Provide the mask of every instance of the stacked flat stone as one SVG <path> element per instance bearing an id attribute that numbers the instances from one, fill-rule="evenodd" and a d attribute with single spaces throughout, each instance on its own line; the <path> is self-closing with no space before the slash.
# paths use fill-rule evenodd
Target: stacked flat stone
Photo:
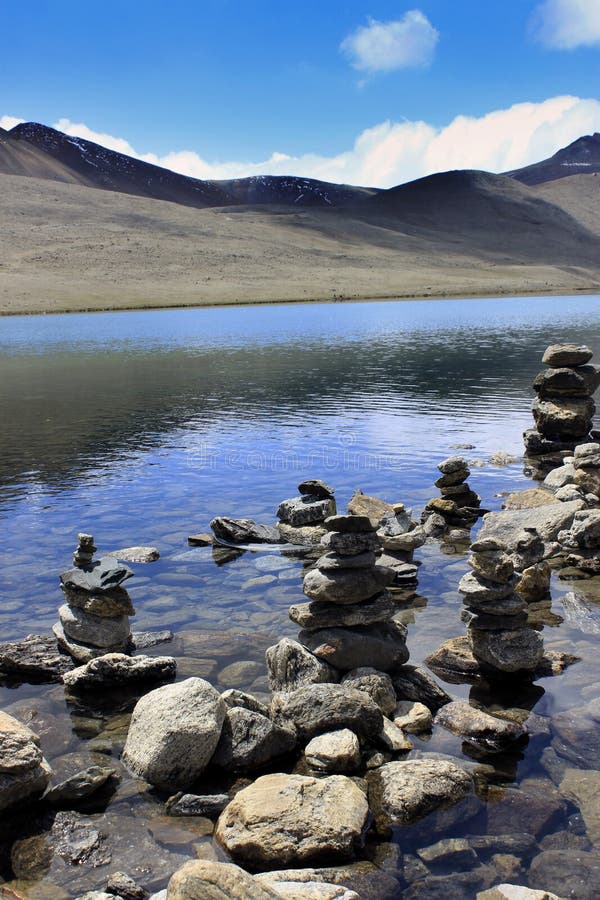
<path id="1" fill-rule="evenodd" d="M 468 561 L 473 571 L 461 579 L 458 589 L 463 596 L 465 607 L 463 619 L 467 624 L 468 636 L 473 656 L 482 669 L 492 674 L 505 674 L 532 671 L 540 664 L 543 654 L 543 642 L 540 634 L 527 624 L 526 603 L 515 591 L 519 580 L 514 571 L 514 563 L 504 544 L 492 537 L 474 542 L 471 547 L 472 555 Z"/>
<path id="2" fill-rule="evenodd" d="M 60 575 L 60 579 L 66 602 L 59 609 L 59 622 L 53 626 L 53 631 L 60 646 L 79 662 L 85 662 L 110 652 L 123 652 L 128 648 L 131 638 L 129 616 L 135 613 L 129 594 L 121 585 L 134 572 L 111 556 L 93 560 L 95 549 L 92 535 L 79 534 L 77 547 L 74 554 L 74 567 Z"/>
<path id="3" fill-rule="evenodd" d="M 333 667 L 339 673 L 362 667 L 372 667 L 381 671 L 390 671 L 408 660 L 405 627 L 392 620 L 395 610 L 394 600 L 386 589 L 395 581 L 396 573 L 391 567 L 377 565 L 376 553 L 380 548 L 376 521 L 365 516 L 337 515 L 325 520 L 326 533 L 322 539 L 324 553 L 304 578 L 303 590 L 311 602 L 291 607 L 289 617 L 303 628 L 299 636 L 299 642 L 318 659 Z"/>
<path id="4" fill-rule="evenodd" d="M 536 376 L 533 386 L 537 396 L 533 402 L 532 409 L 536 427 L 525 432 L 524 439 L 527 455 L 535 457 L 555 455 L 560 462 L 560 454 L 572 452 L 577 446 L 591 441 L 590 434 L 595 408 L 592 396 L 600 384 L 600 367 L 590 363 L 593 353 L 588 347 L 570 344 L 548 346 L 541 360 L 548 368 Z"/>
<path id="5" fill-rule="evenodd" d="M 479 495 L 471 489 L 467 482 L 470 472 L 467 461 L 464 457 L 453 455 L 442 462 L 437 466 L 442 476 L 435 481 L 435 486 L 439 488 L 442 496 L 431 500 L 427 503 L 423 513 L 424 521 L 433 515 L 439 515 L 448 528 L 465 527 L 473 524 L 480 514 L 479 510 L 481 499 Z"/>
<path id="6" fill-rule="evenodd" d="M 282 539 L 299 544 L 318 544 L 325 532 L 324 523 L 326 519 L 336 513 L 336 503 L 334 497 L 334 489 L 323 481 L 316 479 L 302 481 L 298 486 L 299 496 L 282 501 L 277 510 L 278 523 L 277 528 Z"/>

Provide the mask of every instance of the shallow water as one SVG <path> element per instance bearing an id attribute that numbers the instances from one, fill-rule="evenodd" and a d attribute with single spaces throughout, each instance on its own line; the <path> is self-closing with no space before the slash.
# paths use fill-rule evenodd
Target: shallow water
<path id="1" fill-rule="evenodd" d="M 475 462 L 469 481 L 488 509 L 500 508 L 502 493 L 530 486 L 519 461 L 499 468 L 488 461 L 499 449 L 520 456 L 522 431 L 531 425 L 531 384 L 546 345 L 559 341 L 585 342 L 600 355 L 600 298 L 588 297 L 304 305 L 9 318 L 0 319 L 0 524 L 2 535 L 0 632 L 4 640 L 50 629 L 61 601 L 57 574 L 69 565 L 77 531 L 91 531 L 101 552 L 135 544 L 158 546 L 160 561 L 137 566 L 128 587 L 136 608 L 134 630 L 174 629 L 175 643 L 151 650 L 180 656 L 180 677 L 199 674 L 220 686 L 265 691 L 264 648 L 281 636 L 298 631 L 287 618 L 287 606 L 301 600 L 302 561 L 271 552 L 247 553 L 218 566 L 210 548 L 188 549 L 187 534 L 206 530 L 213 515 L 244 516 L 271 523 L 277 506 L 305 477 L 321 477 L 334 485 L 341 510 L 355 488 L 414 507 L 416 514 L 435 493 L 436 464 L 462 444 L 474 445 L 462 453 Z M 553 617 L 546 614 L 545 645 L 575 651 L 583 660 L 559 677 L 540 680 L 534 692 L 510 702 L 534 710 L 537 735 L 517 757 L 493 760 L 492 782 L 513 785 L 549 775 L 539 764 L 553 715 L 599 696 L 595 607 L 600 595 L 594 580 L 575 585 L 589 594 L 589 634 L 565 620 L 560 597 L 574 586 L 557 580 L 553 590 Z M 162 799 L 146 792 L 124 772 L 119 791 L 93 812 L 110 832 L 127 835 L 149 866 L 158 846 L 165 857 L 144 883 L 158 888 L 183 856 L 217 853 L 202 823 L 163 819 Z M 51 686 L 0 687 L 1 706 L 22 718 L 32 714 L 50 764 L 65 754 L 100 749 L 117 761 L 126 725 L 126 711 L 81 710 L 66 702 L 61 687 Z M 467 568 L 464 554 L 448 555 L 433 543 L 420 550 L 419 600 L 406 610 L 411 661 L 419 662 L 445 639 L 463 632 L 456 584 Z M 110 866 L 55 872 L 28 896 L 49 896 L 49 880 L 65 886 L 65 896 L 104 885 L 108 871 L 136 868 L 123 840 Z M 467 760 L 459 739 L 437 730 L 430 741 L 414 740 L 417 749 L 443 751 Z M 539 833 L 569 831 L 570 805 Z M 491 702 L 463 685 L 452 685 L 453 695 Z"/>

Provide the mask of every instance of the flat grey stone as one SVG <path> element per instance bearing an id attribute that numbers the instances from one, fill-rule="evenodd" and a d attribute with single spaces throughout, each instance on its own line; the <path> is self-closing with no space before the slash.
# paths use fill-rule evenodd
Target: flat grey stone
<path id="1" fill-rule="evenodd" d="M 75 667 L 72 658 L 60 650 L 55 637 L 44 635 L 29 635 L 22 640 L 0 644 L 0 674 L 22 681 L 47 682 L 60 682 L 64 673 Z"/>
<path id="2" fill-rule="evenodd" d="M 274 720 L 283 724 L 288 721 L 293 723 L 297 730 L 300 740 L 309 740 L 316 735 L 341 728 L 349 728 L 361 738 L 367 738 L 381 732 L 383 720 L 382 714 L 379 708 L 369 695 L 345 685 L 327 684 L 307 685 L 292 692 L 274 694 L 271 705 L 271 713 Z"/>
<path id="3" fill-rule="evenodd" d="M 357 604 L 346 606 L 332 603 L 313 601 L 302 604 L 294 604 L 288 609 L 291 620 L 305 629 L 314 629 L 335 626 L 354 626 L 367 625 L 390 620 L 398 608 L 391 594 L 384 591 L 375 597 Z"/>
<path id="4" fill-rule="evenodd" d="M 552 368 L 581 366 L 587 364 L 591 359 L 593 355 L 593 351 L 586 345 L 578 345 L 572 343 L 568 344 L 553 344 L 548 346 L 545 351 L 542 358 L 543 363 Z"/>
<path id="5" fill-rule="evenodd" d="M 277 511 L 277 516 L 281 521 L 296 527 L 316 524 L 322 522 L 330 516 L 335 515 L 336 511 L 335 499 L 331 498 L 319 499 L 310 495 L 306 495 L 282 501 L 279 505 Z"/>
<path id="6" fill-rule="evenodd" d="M 133 572 L 126 566 L 120 563 L 112 557 L 108 556 L 94 561 L 85 568 L 74 568 L 61 574 L 60 579 L 62 584 L 67 588 L 92 592 L 111 590 L 117 587 L 124 581 L 133 576 Z"/>
<path id="7" fill-rule="evenodd" d="M 133 683 L 147 683 L 171 681 L 176 675 L 177 667 L 176 660 L 172 657 L 130 656 L 118 653 L 112 653 L 97 657 L 84 665 L 66 673 L 63 677 L 64 684 L 72 691 L 111 688 Z"/>
<path id="8" fill-rule="evenodd" d="M 82 644 L 103 648 L 125 647 L 129 641 L 130 635 L 129 616 L 123 616 L 107 618 L 88 613 L 78 607 L 73 607 L 63 604 L 58 611 L 61 624 L 67 637 Z"/>

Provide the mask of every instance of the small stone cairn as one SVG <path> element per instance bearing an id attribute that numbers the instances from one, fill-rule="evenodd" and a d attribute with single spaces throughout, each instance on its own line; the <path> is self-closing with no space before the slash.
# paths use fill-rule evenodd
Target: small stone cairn
<path id="1" fill-rule="evenodd" d="M 580 444 L 586 444 L 592 440 L 590 434 L 595 407 L 592 396 L 600 384 L 600 367 L 590 363 L 593 353 L 588 347 L 570 344 L 548 346 L 541 360 L 548 368 L 537 375 L 533 385 L 537 397 L 533 402 L 532 409 L 536 427 L 523 432 L 527 457 L 539 457 L 539 463 L 548 467 L 561 463 L 561 457 L 572 452 Z"/>
<path id="2" fill-rule="evenodd" d="M 473 657 L 487 673 L 505 674 L 534 671 L 540 663 L 543 655 L 543 641 L 539 633 L 527 625 L 526 601 L 515 592 L 519 579 L 515 574 L 514 563 L 504 544 L 493 537 L 474 542 L 471 547 L 472 555 L 468 561 L 473 571 L 462 577 L 458 588 L 466 608 L 462 619 L 467 622 L 468 639 Z M 533 546 L 535 535 L 529 535 Z"/>
<path id="3" fill-rule="evenodd" d="M 282 501 L 277 510 L 278 524 L 276 526 L 281 538 L 292 543 L 303 544 L 318 544 L 325 533 L 324 523 L 327 518 L 336 514 L 336 504 L 334 496 L 334 489 L 323 481 L 316 479 L 302 481 L 298 486 L 299 496 Z"/>
<path id="4" fill-rule="evenodd" d="M 470 472 L 467 461 L 463 456 L 453 455 L 437 465 L 442 476 L 435 481 L 435 486 L 441 490 L 441 498 L 432 498 L 423 509 L 422 519 L 427 531 L 437 536 L 449 531 L 459 529 L 468 530 L 482 513 L 480 509 L 481 497 L 471 489 L 467 482 Z"/>
<path id="5" fill-rule="evenodd" d="M 60 646 L 79 662 L 85 663 L 94 658 L 110 652 L 123 652 L 129 647 L 131 639 L 129 616 L 135 613 L 129 594 L 120 585 L 134 573 L 112 556 L 94 560 L 96 550 L 92 535 L 79 533 L 78 544 L 73 557 L 74 567 L 60 575 L 60 579 L 66 602 L 59 609 L 59 622 L 53 626 L 53 632 Z"/>

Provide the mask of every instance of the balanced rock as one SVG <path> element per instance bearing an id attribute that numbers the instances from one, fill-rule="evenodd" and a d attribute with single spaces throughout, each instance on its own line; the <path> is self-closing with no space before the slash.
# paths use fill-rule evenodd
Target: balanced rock
<path id="1" fill-rule="evenodd" d="M 79 643 L 102 648 L 113 648 L 124 647 L 128 644 L 130 637 L 129 617 L 125 615 L 109 617 L 97 616 L 87 612 L 78 607 L 74 607 L 64 604 L 59 609 L 59 618 L 65 633 L 68 637 Z"/>
<path id="2" fill-rule="evenodd" d="M 190 678 L 185 681 L 155 689 L 140 699 L 134 709 L 122 759 L 134 772 L 153 784 L 162 787 L 187 787 L 200 775 L 210 760 L 218 743 L 227 708 L 219 694 L 208 682 L 198 678 Z"/>
<path id="3" fill-rule="evenodd" d="M 548 366 L 554 368 L 580 366 L 584 365 L 590 361 L 593 355 L 593 351 L 585 345 L 567 344 L 554 344 L 547 347 L 542 358 L 542 362 Z"/>
<path id="4" fill-rule="evenodd" d="M 302 864 L 329 858 L 351 858 L 360 841 L 369 810 L 365 795 L 352 780 L 342 775 L 318 778 L 296 775 L 273 774 L 264 776 L 239 792 L 219 817 L 215 834 L 217 839 L 234 859 L 260 867 L 269 867 Z"/>
<path id="5" fill-rule="evenodd" d="M 120 563 L 112 557 L 104 557 L 92 562 L 84 568 L 76 567 L 61 574 L 60 578 L 62 585 L 66 588 L 85 591 L 89 593 L 108 591 L 120 586 L 122 582 L 133 576 L 133 572 L 126 566 Z"/>
<path id="6" fill-rule="evenodd" d="M 298 486 L 298 490 L 301 495 L 311 495 L 319 499 L 325 499 L 333 497 L 335 489 L 320 479 L 311 479 L 301 482 Z"/>
<path id="7" fill-rule="evenodd" d="M 311 569 L 304 578 L 303 585 L 304 593 L 312 600 L 338 603 L 342 605 L 358 603 L 371 598 L 375 596 L 394 581 L 396 575 L 392 569 L 382 566 L 374 566 L 370 568 L 333 570 Z"/>
<path id="8" fill-rule="evenodd" d="M 323 522 L 327 517 L 335 515 L 336 509 L 335 501 L 331 496 L 321 499 L 312 495 L 302 496 L 282 501 L 277 510 L 277 517 L 285 523 L 296 527 L 310 525 Z"/>
<path id="9" fill-rule="evenodd" d="M 344 606 L 334 603 L 314 601 L 294 605 L 289 608 L 289 615 L 292 620 L 304 629 L 315 629 L 336 626 L 359 626 L 368 625 L 389 620 L 397 610 L 396 604 L 391 594 L 386 590 L 374 597 L 361 603 Z"/>

